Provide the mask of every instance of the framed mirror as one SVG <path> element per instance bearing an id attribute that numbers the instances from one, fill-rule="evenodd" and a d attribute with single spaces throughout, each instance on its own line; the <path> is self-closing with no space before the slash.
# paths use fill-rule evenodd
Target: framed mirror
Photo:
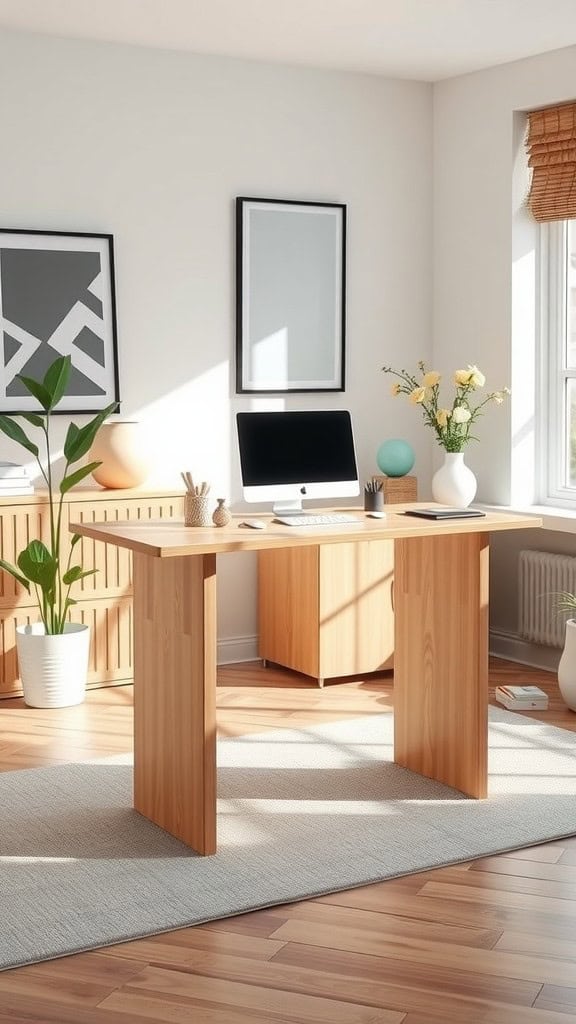
<path id="1" fill-rule="evenodd" d="M 346 207 L 342 204 L 303 202 L 238 197 L 236 201 L 237 234 L 236 393 L 312 392 L 343 391 L 345 386 L 345 273 Z"/>

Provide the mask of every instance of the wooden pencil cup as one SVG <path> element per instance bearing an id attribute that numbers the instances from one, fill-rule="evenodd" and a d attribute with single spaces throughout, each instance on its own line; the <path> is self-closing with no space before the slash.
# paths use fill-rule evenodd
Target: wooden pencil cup
<path id="1" fill-rule="evenodd" d="M 209 494 L 199 495 L 189 492 L 185 494 L 184 513 L 184 525 L 188 527 L 208 527 L 213 525 L 211 515 Z"/>

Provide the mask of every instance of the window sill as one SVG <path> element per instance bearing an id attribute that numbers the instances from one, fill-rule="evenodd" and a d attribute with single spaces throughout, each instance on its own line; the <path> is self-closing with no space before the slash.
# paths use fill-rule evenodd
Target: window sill
<path id="1" fill-rule="evenodd" d="M 488 511 L 505 511 L 522 514 L 531 514 L 542 519 L 542 529 L 576 534 L 576 510 L 561 508 L 549 505 L 537 505 L 515 506 L 491 505 L 478 503 L 478 507 Z"/>

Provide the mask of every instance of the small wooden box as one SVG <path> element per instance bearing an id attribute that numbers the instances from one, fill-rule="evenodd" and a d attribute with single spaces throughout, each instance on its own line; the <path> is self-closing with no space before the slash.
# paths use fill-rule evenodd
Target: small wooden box
<path id="1" fill-rule="evenodd" d="M 375 481 L 381 481 L 383 487 L 385 504 L 408 503 L 417 501 L 417 476 L 409 475 L 398 477 L 391 477 L 384 475 L 375 475 L 371 478 Z"/>

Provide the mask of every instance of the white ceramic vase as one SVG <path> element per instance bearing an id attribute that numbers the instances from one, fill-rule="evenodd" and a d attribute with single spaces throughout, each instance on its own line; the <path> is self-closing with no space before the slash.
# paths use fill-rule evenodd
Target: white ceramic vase
<path id="1" fill-rule="evenodd" d="M 147 448 L 139 422 L 134 421 L 108 421 L 100 427 L 90 452 L 90 461 L 100 461 L 101 465 L 92 474 L 95 480 L 105 488 L 118 489 L 135 487 L 143 483 L 149 472 L 149 466 Z"/>
<path id="2" fill-rule="evenodd" d="M 566 623 L 565 644 L 558 668 L 558 680 L 560 692 L 563 700 L 572 711 L 576 711 L 576 619 L 568 619 Z"/>
<path id="3" fill-rule="evenodd" d="M 477 487 L 477 482 L 474 474 L 464 462 L 464 454 L 447 452 L 446 451 L 443 464 L 434 475 L 432 481 L 432 492 L 434 500 L 441 504 L 465 509 L 474 499 Z"/>
<path id="4" fill-rule="evenodd" d="M 16 643 L 25 703 L 31 707 L 46 708 L 68 707 L 79 704 L 84 700 L 88 668 L 90 640 L 90 630 L 88 625 L 77 623 L 66 623 L 63 634 L 46 634 L 42 622 L 16 627 Z"/>

